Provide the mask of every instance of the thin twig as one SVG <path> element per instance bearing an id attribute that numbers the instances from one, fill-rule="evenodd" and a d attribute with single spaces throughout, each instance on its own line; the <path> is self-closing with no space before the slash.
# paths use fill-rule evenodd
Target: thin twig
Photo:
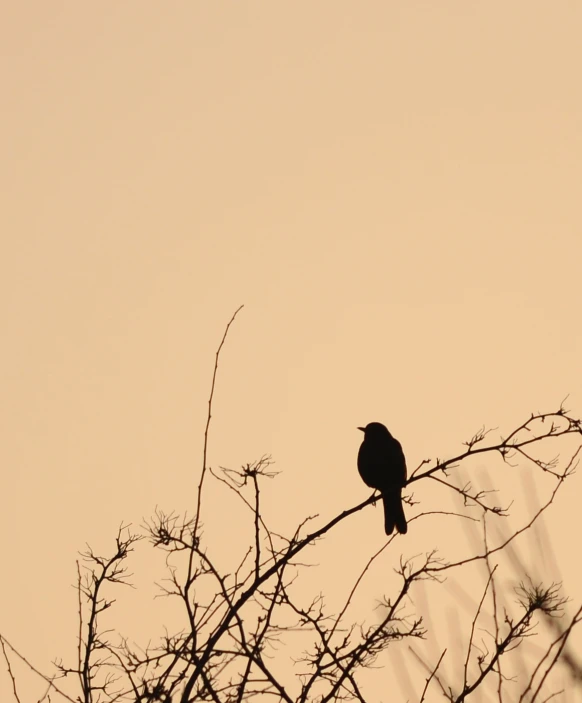
<path id="1" fill-rule="evenodd" d="M 52 679 L 41 672 L 37 669 L 17 650 L 14 647 L 3 635 L 0 635 L 0 640 L 7 645 L 16 656 L 29 667 L 29 669 L 39 676 L 41 678 L 57 693 L 62 696 L 71 703 L 79 703 L 75 699 L 71 698 L 58 687 L 54 683 Z"/>
<path id="2" fill-rule="evenodd" d="M 0 643 L 5 661 L 6 661 L 7 668 L 11 681 L 13 690 L 13 694 L 16 701 L 20 703 L 20 699 L 18 694 L 15 677 L 12 670 L 10 661 L 7 654 L 4 642 L 4 640 L 0 635 Z"/>
<path id="3" fill-rule="evenodd" d="M 210 395 L 208 402 L 208 410 L 204 435 L 203 454 L 202 470 L 198 487 L 197 503 L 194 527 L 193 532 L 194 538 L 196 540 L 199 524 L 203 483 L 207 469 L 207 456 L 209 431 L 212 415 L 212 404 L 214 396 L 220 353 L 225 342 L 230 328 L 239 312 L 245 305 L 241 305 L 233 314 L 225 329 L 223 336 L 216 353 L 211 385 Z"/>
<path id="4" fill-rule="evenodd" d="M 432 670 L 425 684 L 419 703 L 423 703 L 426 694 L 430 684 L 433 678 L 435 678 L 438 669 L 448 649 L 445 648 L 439 658 L 436 665 Z"/>

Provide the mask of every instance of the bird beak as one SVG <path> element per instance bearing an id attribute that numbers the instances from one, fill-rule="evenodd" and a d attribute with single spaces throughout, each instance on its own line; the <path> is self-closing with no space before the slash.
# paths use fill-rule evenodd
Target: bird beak
<path id="1" fill-rule="evenodd" d="M 363 432 L 365 432 L 365 428 L 361 427 L 358 427 L 356 428 Z"/>

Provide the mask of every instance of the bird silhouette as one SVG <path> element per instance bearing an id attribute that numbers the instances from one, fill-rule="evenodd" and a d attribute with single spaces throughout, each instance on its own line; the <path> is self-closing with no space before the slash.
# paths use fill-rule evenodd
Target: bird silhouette
<path id="1" fill-rule="evenodd" d="M 369 487 L 379 490 L 382 496 L 384 511 L 385 529 L 386 535 L 392 535 L 395 526 L 400 534 L 407 534 L 407 525 L 401 498 L 402 488 L 406 485 L 407 471 L 405 457 L 400 443 L 394 438 L 383 424 L 377 422 L 373 422 L 358 429 L 364 432 L 364 439 L 359 449 L 357 461 L 358 470 L 362 479 Z"/>

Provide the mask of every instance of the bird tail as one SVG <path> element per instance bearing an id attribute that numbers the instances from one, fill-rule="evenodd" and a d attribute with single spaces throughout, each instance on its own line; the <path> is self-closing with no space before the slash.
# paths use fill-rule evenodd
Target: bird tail
<path id="1" fill-rule="evenodd" d="M 382 494 L 384 510 L 385 528 L 386 535 L 391 535 L 395 527 L 400 534 L 407 534 L 407 524 L 403 508 L 401 497 L 401 490 L 395 490 L 393 489 Z"/>

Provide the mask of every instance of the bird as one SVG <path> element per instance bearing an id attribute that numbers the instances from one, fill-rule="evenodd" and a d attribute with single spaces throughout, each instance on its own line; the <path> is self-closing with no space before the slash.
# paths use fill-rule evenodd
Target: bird
<path id="1" fill-rule="evenodd" d="M 381 492 L 383 502 L 385 529 L 386 535 L 391 535 L 396 527 L 399 533 L 407 534 L 407 524 L 403 508 L 401 495 L 402 489 L 406 484 L 407 472 L 405 457 L 400 442 L 392 436 L 386 426 L 378 422 L 372 422 L 363 427 L 358 427 L 364 434 L 364 439 L 359 449 L 357 460 L 358 471 L 365 484 Z"/>

